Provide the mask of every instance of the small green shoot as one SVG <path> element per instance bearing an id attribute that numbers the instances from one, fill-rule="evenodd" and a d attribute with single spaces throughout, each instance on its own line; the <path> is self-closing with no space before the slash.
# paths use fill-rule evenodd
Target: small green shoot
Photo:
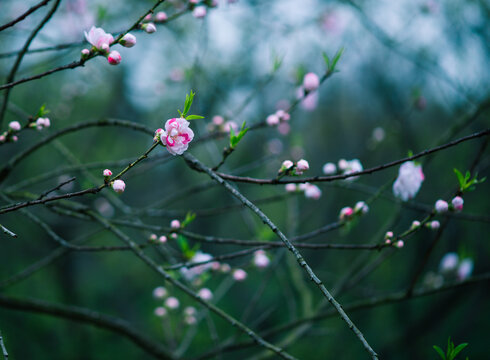
<path id="1" fill-rule="evenodd" d="M 243 122 L 243 123 L 240 130 L 238 134 L 236 136 L 232 128 L 230 128 L 230 148 L 233 149 L 236 147 L 236 146 L 247 132 L 249 129 L 250 128 L 245 128 L 246 124 L 246 122 Z"/>
<path id="2" fill-rule="evenodd" d="M 180 109 L 176 111 L 178 111 L 180 115 L 180 117 L 184 118 L 187 120 L 203 119 L 205 117 L 198 115 L 187 115 L 192 105 L 195 94 L 191 89 L 190 94 L 186 94 L 186 97 L 184 107 L 184 109 L 181 113 Z"/>
<path id="3" fill-rule="evenodd" d="M 333 58 L 332 61 L 324 51 L 322 54 L 325 62 L 327 66 L 327 73 L 330 73 L 337 72 L 336 67 L 337 63 L 345 50 L 342 46 L 336 53 Z"/>
<path id="4" fill-rule="evenodd" d="M 452 360 L 456 359 L 456 357 L 467 345 L 468 347 L 468 343 L 463 343 L 455 347 L 453 342 L 451 341 L 449 336 L 448 341 L 448 343 L 446 353 L 439 347 L 435 345 L 433 347 L 434 349 L 438 354 L 442 360 Z"/>
<path id="5" fill-rule="evenodd" d="M 43 104 L 39 109 L 36 115 L 36 119 L 44 116 L 51 112 L 50 111 L 46 108 L 46 104 Z"/>
<path id="6" fill-rule="evenodd" d="M 469 171 L 466 171 L 465 175 L 464 175 L 457 169 L 455 168 L 453 169 L 458 179 L 459 184 L 460 188 L 460 192 L 463 193 L 468 191 L 472 191 L 475 189 L 475 185 L 482 183 L 486 180 L 486 177 L 485 177 L 481 179 L 477 179 L 478 174 L 474 174 L 476 175 L 471 179 L 471 175 Z"/>

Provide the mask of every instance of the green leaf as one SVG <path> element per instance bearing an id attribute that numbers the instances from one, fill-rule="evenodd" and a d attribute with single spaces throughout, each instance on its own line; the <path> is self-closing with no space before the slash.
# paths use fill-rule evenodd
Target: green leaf
<path id="1" fill-rule="evenodd" d="M 327 67 L 327 70 L 330 70 L 330 60 L 328 56 L 325 52 L 322 52 L 322 55 Z"/>
<path id="2" fill-rule="evenodd" d="M 452 351 L 452 355 L 454 359 L 467 345 L 468 347 L 468 343 L 463 343 L 459 345 Z"/>
<path id="3" fill-rule="evenodd" d="M 177 239 L 177 242 L 183 254 L 186 255 L 186 254 L 190 249 L 187 240 L 184 236 L 180 235 L 179 235 Z"/>
<path id="4" fill-rule="evenodd" d="M 330 71 L 334 71 L 337 63 L 342 55 L 344 51 L 344 49 L 342 46 L 337 52 L 333 59 L 332 58 L 332 63 L 330 69 Z"/>
<path id="5" fill-rule="evenodd" d="M 36 118 L 42 117 L 47 114 L 50 113 L 50 110 L 46 109 L 46 104 L 43 104 L 39 109 L 36 115 Z"/>
<path id="6" fill-rule="evenodd" d="M 193 120 L 198 119 L 202 119 L 205 117 L 198 115 L 190 115 L 186 117 L 186 120 Z"/>
<path id="7" fill-rule="evenodd" d="M 192 212 L 188 212 L 186 215 L 185 219 L 183 220 L 181 225 L 182 227 L 186 227 L 189 224 L 196 218 L 196 214 Z"/>
<path id="8" fill-rule="evenodd" d="M 183 117 L 185 117 L 190 109 L 191 106 L 193 102 L 193 99 L 195 94 L 191 89 L 190 94 L 186 94 L 186 98 L 185 102 L 184 109 L 181 115 Z"/>
<path id="9" fill-rule="evenodd" d="M 438 353 L 442 360 L 446 360 L 446 356 L 444 354 L 443 350 L 439 347 L 435 345 L 433 347 L 436 352 Z"/>
<path id="10" fill-rule="evenodd" d="M 454 168 L 453 170 L 455 173 L 458 179 L 459 185 L 460 185 L 460 189 L 461 191 L 464 187 L 465 182 L 464 178 L 462 174 L 458 169 Z"/>

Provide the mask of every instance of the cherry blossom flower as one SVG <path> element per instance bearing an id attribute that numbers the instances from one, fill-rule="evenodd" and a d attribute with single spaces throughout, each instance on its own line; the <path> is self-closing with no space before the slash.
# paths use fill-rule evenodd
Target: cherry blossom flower
<path id="1" fill-rule="evenodd" d="M 113 189 L 116 193 L 120 193 L 124 192 L 126 186 L 123 180 L 118 180 L 120 179 L 116 180 L 115 180 L 112 185 Z"/>
<path id="2" fill-rule="evenodd" d="M 202 6 L 199 6 L 193 9 L 192 13 L 195 18 L 203 18 L 206 16 L 207 12 L 206 7 Z"/>
<path id="3" fill-rule="evenodd" d="M 332 175 L 336 173 L 337 172 L 337 168 L 335 164 L 331 162 L 329 162 L 325 164 L 324 165 L 322 169 L 322 170 L 325 175 Z"/>
<path id="4" fill-rule="evenodd" d="M 21 128 L 21 124 L 17 121 L 13 121 L 9 123 L 8 127 L 13 131 L 19 131 Z"/>
<path id="5" fill-rule="evenodd" d="M 459 262 L 459 258 L 457 254 L 453 252 L 452 252 L 445 254 L 441 260 L 439 267 L 439 271 L 443 273 L 447 273 L 452 272 L 457 268 Z"/>
<path id="6" fill-rule="evenodd" d="M 304 173 L 303 172 L 308 170 L 309 168 L 309 164 L 306 160 L 302 159 L 298 161 L 296 165 L 296 174 L 300 175 Z"/>
<path id="7" fill-rule="evenodd" d="M 357 202 L 354 208 L 354 212 L 357 213 L 361 212 L 362 214 L 366 214 L 369 210 L 369 206 L 363 201 L 358 201 L 360 202 Z"/>
<path id="8" fill-rule="evenodd" d="M 402 240 L 398 240 L 394 245 L 398 248 L 402 248 L 404 245 L 404 241 Z"/>
<path id="9" fill-rule="evenodd" d="M 346 175 L 362 171 L 363 167 L 361 163 L 358 159 L 354 159 L 350 160 L 340 159 L 338 165 L 339 169 L 341 170 L 344 175 Z M 354 176 L 346 179 L 344 180 L 351 181 L 355 180 L 359 177 L 358 176 Z"/>
<path id="10" fill-rule="evenodd" d="M 404 163 L 400 166 L 399 173 L 397 178 L 393 185 L 393 192 L 396 197 L 400 198 L 404 201 L 411 199 L 416 195 L 420 188 L 424 179 L 424 175 L 421 166 L 414 163 L 415 162 L 410 161 Z"/>
<path id="11" fill-rule="evenodd" d="M 270 261 L 266 254 L 264 250 L 256 250 L 258 251 L 254 252 L 254 263 L 257 268 L 266 268 L 270 263 Z"/>
<path id="12" fill-rule="evenodd" d="M 166 297 L 168 293 L 166 289 L 162 286 L 159 286 L 153 290 L 153 297 L 156 299 L 162 299 Z"/>
<path id="13" fill-rule="evenodd" d="M 173 155 L 180 155 L 184 153 L 188 148 L 188 144 L 193 140 L 194 135 L 193 131 L 189 127 L 189 122 L 183 118 L 173 118 L 168 120 L 165 125 L 165 129 L 162 133 L 160 138 L 162 142 L 166 147 L 169 152 Z"/>
<path id="14" fill-rule="evenodd" d="M 233 278 L 237 281 L 244 281 L 246 279 L 247 275 L 247 273 L 242 269 L 237 269 L 233 271 Z"/>
<path id="15" fill-rule="evenodd" d="M 156 241 L 158 237 L 157 236 L 156 234 L 151 234 L 149 238 L 150 241 Z"/>
<path id="16" fill-rule="evenodd" d="M 411 229 L 413 229 L 417 228 L 421 225 L 420 221 L 416 220 L 414 220 L 411 225 Z"/>
<path id="17" fill-rule="evenodd" d="M 163 235 L 158 238 L 159 243 L 160 243 L 162 244 L 167 242 L 167 237 Z"/>
<path id="18" fill-rule="evenodd" d="M 448 204 L 446 201 L 442 200 L 437 200 L 435 204 L 435 209 L 437 213 L 444 213 L 448 211 Z"/>
<path id="19" fill-rule="evenodd" d="M 185 267 L 180 269 L 181 274 L 188 280 L 192 280 L 201 274 L 208 270 L 212 268 L 213 264 L 209 262 L 204 264 L 195 266 L 188 268 Z M 209 254 L 198 251 L 190 260 L 191 263 L 199 263 L 211 260 L 212 256 Z"/>
<path id="20" fill-rule="evenodd" d="M 84 32 L 86 40 L 95 47 L 98 51 L 107 51 L 111 44 L 113 43 L 114 39 L 112 35 L 106 32 L 101 28 L 97 28 L 92 26 L 88 33 Z"/>
<path id="21" fill-rule="evenodd" d="M 174 297 L 170 297 L 166 299 L 165 304 L 166 307 L 173 310 L 173 309 L 177 309 L 180 305 L 180 303 L 178 299 Z"/>
<path id="22" fill-rule="evenodd" d="M 217 126 L 219 126 L 223 125 L 224 121 L 224 119 L 223 117 L 219 115 L 214 115 L 212 119 L 212 123 Z"/>
<path id="23" fill-rule="evenodd" d="M 103 176 L 106 177 L 108 177 L 112 176 L 112 171 L 109 169 L 105 169 L 103 172 Z"/>
<path id="24" fill-rule="evenodd" d="M 341 221 L 345 220 L 351 216 L 353 215 L 354 211 L 351 207 L 345 207 L 341 209 L 339 214 L 339 218 Z"/>
<path id="25" fill-rule="evenodd" d="M 314 91 L 315 90 L 319 87 L 320 83 L 318 76 L 314 73 L 310 72 L 305 75 L 303 81 L 303 88 L 308 92 Z"/>
<path id="26" fill-rule="evenodd" d="M 198 296 L 202 298 L 204 300 L 208 301 L 212 299 L 213 297 L 212 291 L 207 288 L 203 288 L 198 291 Z"/>
<path id="27" fill-rule="evenodd" d="M 453 206 L 456 211 L 462 211 L 464 202 L 463 198 L 459 196 L 457 196 L 453 198 L 451 202 Z"/>
<path id="28" fill-rule="evenodd" d="M 154 314 L 159 317 L 163 317 L 167 314 L 167 310 L 163 307 L 159 307 L 155 308 Z"/>
<path id="29" fill-rule="evenodd" d="M 321 197 L 322 193 L 321 189 L 317 186 L 312 184 L 307 183 L 305 187 L 304 188 L 305 197 L 308 198 L 315 200 L 317 200 Z"/>
<path id="30" fill-rule="evenodd" d="M 429 223 L 429 227 L 433 230 L 435 230 L 439 229 L 440 225 L 440 222 L 436 220 L 433 221 Z"/>
<path id="31" fill-rule="evenodd" d="M 171 228 L 175 229 L 179 229 L 181 225 L 180 221 L 175 219 L 173 220 L 172 220 L 170 224 Z"/>
<path id="32" fill-rule="evenodd" d="M 289 183 L 285 185 L 285 188 L 286 192 L 294 192 L 298 189 L 297 188 L 296 184 L 293 183 Z"/>
<path id="33" fill-rule="evenodd" d="M 154 33 L 157 31 L 155 24 L 150 22 L 151 23 L 143 24 L 141 25 L 141 29 L 142 29 L 147 33 L 149 34 Z"/>
<path id="34" fill-rule="evenodd" d="M 279 168 L 279 172 L 284 172 L 292 168 L 294 164 L 291 160 L 284 160 L 282 164 L 280 170 Z"/>
<path id="35" fill-rule="evenodd" d="M 155 17 L 155 21 L 158 22 L 165 22 L 168 18 L 167 14 L 165 12 L 161 11 L 160 11 L 156 13 Z"/>
<path id="36" fill-rule="evenodd" d="M 471 274 L 473 270 L 473 263 L 472 259 L 468 258 L 462 260 L 459 265 L 457 271 L 457 279 L 461 281 L 467 279 Z"/>
<path id="37" fill-rule="evenodd" d="M 280 119 L 276 114 L 272 114 L 268 116 L 267 115 L 266 121 L 267 125 L 272 126 L 278 125 L 280 123 Z"/>

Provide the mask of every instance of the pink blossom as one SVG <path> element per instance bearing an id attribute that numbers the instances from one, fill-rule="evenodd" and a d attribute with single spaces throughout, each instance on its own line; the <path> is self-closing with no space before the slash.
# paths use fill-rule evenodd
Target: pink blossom
<path id="1" fill-rule="evenodd" d="M 112 176 L 112 171 L 108 169 L 104 169 L 106 170 L 103 170 L 103 175 L 104 177 L 108 177 Z"/>
<path id="2" fill-rule="evenodd" d="M 221 126 L 224 122 L 224 118 L 223 117 L 219 115 L 214 115 L 216 116 L 213 116 L 212 120 L 213 124 L 217 126 Z"/>
<path id="3" fill-rule="evenodd" d="M 202 298 L 204 300 L 208 301 L 212 299 L 213 297 L 212 291 L 207 288 L 203 288 L 198 291 L 198 296 Z"/>
<path id="4" fill-rule="evenodd" d="M 254 263 L 257 268 L 267 268 L 270 263 L 270 261 L 265 252 L 266 251 L 260 250 L 259 250 L 254 253 Z"/>
<path id="5" fill-rule="evenodd" d="M 282 172 L 283 172 L 290 169 L 295 164 L 290 160 L 284 160 L 279 171 Z"/>
<path id="6" fill-rule="evenodd" d="M 448 211 L 448 204 L 446 201 L 439 199 L 441 200 L 437 200 L 435 204 L 435 211 L 438 213 L 443 213 Z"/>
<path id="7" fill-rule="evenodd" d="M 167 237 L 163 235 L 158 238 L 159 243 L 160 243 L 162 244 L 167 242 Z"/>
<path id="8" fill-rule="evenodd" d="M 420 221 L 414 220 L 411 225 L 412 230 L 413 229 L 417 228 L 421 225 Z"/>
<path id="9" fill-rule="evenodd" d="M 88 56 L 90 54 L 90 50 L 88 49 L 82 49 L 81 52 L 82 57 L 84 57 L 84 58 Z"/>
<path id="10" fill-rule="evenodd" d="M 189 127 L 189 122 L 183 118 L 173 118 L 168 120 L 165 125 L 165 131 L 161 135 L 161 140 L 164 145 L 166 145 L 167 150 L 173 155 L 180 155 L 184 153 L 188 148 L 188 144 L 193 140 L 194 135 L 193 131 Z"/>
<path id="11" fill-rule="evenodd" d="M 151 13 L 147 15 L 146 15 L 143 20 L 146 21 L 151 21 L 152 19 L 152 15 Z"/>
<path id="12" fill-rule="evenodd" d="M 168 18 L 167 14 L 165 12 L 161 11 L 160 11 L 156 13 L 155 17 L 155 21 L 158 22 L 165 22 Z"/>
<path id="13" fill-rule="evenodd" d="M 310 72 L 305 75 L 303 81 L 303 87 L 305 91 L 310 92 L 315 90 L 319 87 L 320 83 L 318 76 L 314 73 Z"/>
<path id="14" fill-rule="evenodd" d="M 172 227 L 170 228 L 176 229 L 180 228 L 181 224 L 180 221 L 175 219 L 176 220 L 172 220 L 170 226 Z"/>
<path id="15" fill-rule="evenodd" d="M 390 245 L 391 244 L 391 240 L 390 239 L 386 239 L 385 242 L 385 244 Z"/>
<path id="16" fill-rule="evenodd" d="M 203 18 L 206 16 L 207 12 L 206 7 L 202 6 L 199 6 L 193 9 L 192 13 L 195 18 Z"/>
<path id="17" fill-rule="evenodd" d="M 285 185 L 285 190 L 288 192 L 294 192 L 298 189 L 297 188 L 296 184 L 292 183 L 290 183 Z"/>
<path id="18" fill-rule="evenodd" d="M 188 325 L 192 325 L 197 323 L 197 320 L 195 316 L 190 316 L 186 315 L 184 318 L 185 323 Z"/>
<path id="19" fill-rule="evenodd" d="M 290 114 L 284 110 L 280 109 L 281 110 L 277 110 L 275 114 L 281 121 L 289 121 L 290 119 Z"/>
<path id="20" fill-rule="evenodd" d="M 180 305 L 180 303 L 178 299 L 174 297 L 168 297 L 165 302 L 165 306 L 170 309 L 177 309 Z"/>
<path id="21" fill-rule="evenodd" d="M 42 130 L 43 127 L 49 127 L 50 125 L 50 120 L 47 118 L 43 118 L 41 117 L 37 119 L 35 124 L 36 124 L 37 131 L 38 130 Z"/>
<path id="22" fill-rule="evenodd" d="M 196 313 L 197 312 L 195 307 L 189 306 L 184 309 L 184 314 L 188 316 L 194 316 Z"/>
<path id="23" fill-rule="evenodd" d="M 127 33 L 121 38 L 120 42 L 122 46 L 129 48 L 134 47 L 132 46 L 136 45 L 136 37 L 133 35 L 129 33 Z"/>
<path id="24" fill-rule="evenodd" d="M 278 125 L 280 121 L 279 117 L 275 114 L 270 114 L 272 115 L 267 116 L 266 121 L 267 125 L 272 126 Z"/>
<path id="25" fill-rule="evenodd" d="M 123 180 L 118 180 L 120 179 L 116 180 L 115 180 L 112 185 L 113 189 L 116 193 L 120 193 L 124 192 L 126 184 L 125 184 Z"/>
<path id="26" fill-rule="evenodd" d="M 162 286 L 158 286 L 160 287 L 156 287 L 153 291 L 153 297 L 156 299 L 162 299 L 166 297 L 168 293 L 166 289 Z"/>
<path id="27" fill-rule="evenodd" d="M 341 221 L 345 220 L 349 217 L 353 215 L 354 211 L 351 207 L 345 207 L 340 210 L 339 218 Z"/>
<path id="28" fill-rule="evenodd" d="M 403 240 L 400 240 L 396 242 L 395 245 L 397 248 L 401 248 L 405 245 L 404 244 Z"/>
<path id="29" fill-rule="evenodd" d="M 463 260 L 462 260 L 459 265 L 457 271 L 457 276 L 460 281 L 467 279 L 471 274 L 473 270 L 474 265 L 472 259 L 468 258 Z"/>
<path id="30" fill-rule="evenodd" d="M 457 267 L 459 262 L 459 258 L 457 254 L 453 252 L 452 252 L 445 254 L 441 260 L 439 267 L 439 271 L 445 273 L 453 272 Z"/>
<path id="31" fill-rule="evenodd" d="M 385 235 L 385 239 L 389 239 L 393 238 L 394 234 L 392 231 L 387 231 Z"/>
<path id="32" fill-rule="evenodd" d="M 191 263 L 199 263 L 208 261 L 208 263 L 191 267 L 189 268 L 185 267 L 180 269 L 180 271 L 184 277 L 188 280 L 192 280 L 196 277 L 208 270 L 212 268 L 213 266 L 211 262 L 209 262 L 212 258 L 211 254 L 207 254 L 199 251 L 194 254 L 194 255 L 190 260 Z"/>
<path id="33" fill-rule="evenodd" d="M 324 174 L 327 175 L 332 175 L 336 173 L 337 172 L 337 168 L 335 164 L 331 162 L 325 163 L 322 169 Z"/>
<path id="34" fill-rule="evenodd" d="M 163 307 L 159 307 L 155 308 L 154 314 L 159 317 L 163 317 L 167 314 L 167 310 Z"/>
<path id="35" fill-rule="evenodd" d="M 21 128 L 21 124 L 17 121 L 13 121 L 9 123 L 8 127 L 13 131 L 19 131 Z"/>
<path id="36" fill-rule="evenodd" d="M 424 179 L 424 175 L 421 166 L 414 163 L 415 162 L 410 161 L 404 163 L 400 166 L 399 173 L 397 178 L 393 185 L 393 192 L 395 196 L 400 198 L 404 201 L 411 199 L 416 195 L 420 188 Z"/>
<path id="37" fill-rule="evenodd" d="M 298 161 L 296 167 L 296 174 L 301 175 L 303 172 L 308 170 L 309 168 L 309 164 L 306 160 L 302 159 Z"/>
<path id="38" fill-rule="evenodd" d="M 238 129 L 238 125 L 235 122 L 231 121 L 227 121 L 223 126 L 223 131 L 227 132 L 231 132 L 230 131 L 232 128 L 235 133 Z"/>
<path id="39" fill-rule="evenodd" d="M 5 135 L 0 135 L 0 142 L 5 142 L 6 138 Z"/>
<path id="40" fill-rule="evenodd" d="M 224 273 L 227 273 L 231 271 L 231 269 L 230 265 L 225 263 L 221 265 L 220 271 Z"/>
<path id="41" fill-rule="evenodd" d="M 317 186 L 312 184 L 306 184 L 306 188 L 304 190 L 306 199 L 307 198 L 311 198 L 309 199 L 317 200 L 321 197 L 322 193 L 321 189 Z"/>
<path id="42" fill-rule="evenodd" d="M 44 126 L 45 128 L 50 127 L 50 119 L 48 118 L 44 118 Z"/>
<path id="43" fill-rule="evenodd" d="M 13 137 L 12 135 L 12 138 L 13 142 L 17 142 L 18 141 L 18 137 L 14 135 Z"/>
<path id="44" fill-rule="evenodd" d="M 453 198 L 451 202 L 453 206 L 456 211 L 462 211 L 464 202 L 463 198 L 459 196 L 457 196 Z"/>
<path id="45" fill-rule="evenodd" d="M 432 230 L 436 230 L 439 229 L 440 225 L 440 222 L 436 220 L 431 222 L 430 221 L 429 225 Z"/>
<path id="46" fill-rule="evenodd" d="M 92 26 L 88 33 L 84 32 L 86 40 L 95 47 L 99 51 L 103 50 L 106 51 L 113 42 L 115 40 L 111 34 L 107 33 L 101 28 L 97 28 Z"/>
<path id="47" fill-rule="evenodd" d="M 348 161 L 344 159 L 340 159 L 342 160 L 339 160 L 339 167 L 344 175 L 347 175 L 355 173 L 360 172 L 364 169 L 361 163 L 358 159 L 353 159 Z M 348 178 L 344 179 L 347 181 L 352 181 L 356 180 L 359 176 L 353 176 Z"/>
<path id="48" fill-rule="evenodd" d="M 278 126 L 278 130 L 281 135 L 286 135 L 290 133 L 291 128 L 289 124 L 290 123 L 285 122 L 281 122 Z"/>
<path id="49" fill-rule="evenodd" d="M 237 281 L 242 281 L 246 279 L 247 275 L 247 273 L 242 269 L 237 269 L 233 271 L 233 278 Z"/>
<path id="50" fill-rule="evenodd" d="M 369 207 L 364 201 L 361 201 L 357 202 L 354 208 L 354 212 L 358 213 L 359 212 L 363 213 L 361 214 L 365 214 L 369 211 Z"/>
<path id="51" fill-rule="evenodd" d="M 109 64 L 113 65 L 117 65 L 121 62 L 122 58 L 119 52 L 115 50 L 111 51 L 107 58 Z"/>
<path id="52" fill-rule="evenodd" d="M 312 111 L 315 110 L 318 104 L 318 98 L 319 100 L 318 94 L 317 92 L 313 92 L 308 94 L 307 94 L 301 102 L 301 106 L 304 110 L 308 111 Z M 304 93 L 303 89 L 300 90 Z"/>
<path id="53" fill-rule="evenodd" d="M 155 234 L 151 234 L 149 238 L 150 241 L 156 241 L 157 239 L 157 235 Z"/>
<path id="54" fill-rule="evenodd" d="M 178 234 L 177 233 L 173 233 L 169 235 L 171 236 L 170 237 L 175 240 L 178 238 Z"/>

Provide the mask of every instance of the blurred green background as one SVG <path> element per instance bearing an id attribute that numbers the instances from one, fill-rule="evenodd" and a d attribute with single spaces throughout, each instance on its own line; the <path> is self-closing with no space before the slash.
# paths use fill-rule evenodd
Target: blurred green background
<path id="1" fill-rule="evenodd" d="M 420 1 L 241 1 L 230 3 L 220 0 L 217 8 L 208 8 L 205 19 L 195 19 L 183 1 L 168 1 L 158 7 L 169 15 L 185 12 L 180 18 L 158 25 L 156 34 L 134 31 L 138 45 L 130 49 L 118 47 L 123 59 L 119 66 L 111 66 L 100 56 L 80 67 L 13 87 L 2 130 L 14 119 L 23 124 L 46 103 L 52 128 L 21 132 L 18 142 L 0 146 L 1 164 L 52 133 L 76 123 L 106 119 L 128 120 L 156 130 L 183 108 L 185 96 L 192 88 L 197 94 L 191 112 L 206 117 L 190 124 L 196 135 L 188 151 L 209 166 L 216 166 L 229 139 L 222 133 L 213 141 L 198 141 L 212 131 L 211 118 L 218 114 L 238 124 L 257 125 L 286 101 L 293 103 L 305 72 L 321 75 L 327 70 L 321 52 L 333 56 L 342 46 L 345 50 L 334 74 L 320 87 L 315 107 L 302 104 L 291 113 L 290 132 L 284 136 L 276 128 L 264 127 L 248 132 L 222 168 L 223 172 L 261 178 L 274 178 L 283 160 L 307 159 L 311 167 L 306 176 L 321 175 L 324 163 L 357 158 L 367 169 L 487 128 L 490 124 L 485 105 L 489 98 L 490 3 L 484 0 Z M 0 294 L 84 307 L 123 318 L 147 335 L 186 359 L 197 358 L 235 334 L 235 342 L 249 341 L 226 322 L 208 312 L 159 277 L 129 251 L 69 252 L 23 281 L 9 285 L 4 281 L 52 253 L 59 245 L 37 224 L 18 211 L 1 215 L 0 222 L 19 236 L 15 239 L 0 233 Z M 323 234 L 308 242 L 358 244 L 379 243 L 388 229 L 400 235 L 415 220 L 422 220 L 438 198 L 450 200 L 458 185 L 453 167 L 466 172 L 475 161 L 479 178 L 489 175 L 490 155 L 485 136 L 421 159 L 426 179 L 414 201 L 402 205 L 390 191 L 398 166 L 350 181 L 317 183 L 323 194 L 319 200 L 306 199 L 303 193 L 287 194 L 282 186 L 235 185 L 249 200 L 262 200 L 258 206 L 291 238 L 337 221 L 340 209 L 366 200 L 385 185 L 382 195 L 371 204 L 369 213 L 341 229 Z M 120 196 L 109 190 L 71 200 L 99 211 L 108 218 L 168 227 L 171 219 L 183 219 L 189 210 L 198 216 L 186 229 L 195 233 L 239 239 L 278 240 L 259 219 L 203 174 L 191 170 L 180 157 L 171 157 L 161 146 L 145 161 L 125 175 L 126 191 Z M 444 346 L 449 336 L 457 343 L 469 342 L 461 358 L 487 359 L 490 311 L 488 281 L 420 298 L 348 313 L 382 359 L 437 359 L 432 345 Z M 120 127 L 94 127 L 63 136 L 26 157 L 1 185 L 0 191 L 14 202 L 27 200 L 76 175 L 76 181 L 58 190 L 60 194 L 102 184 L 102 170 L 108 167 L 116 174 L 151 145 L 151 135 Z M 256 269 L 250 255 L 227 261 L 233 269 L 242 268 L 249 274 L 244 282 L 234 282 L 231 275 L 211 271 L 202 284 L 189 283 L 196 290 L 203 286 L 213 290 L 215 303 L 258 333 L 314 314 L 323 297 L 285 249 L 276 249 L 267 252 L 272 264 L 264 270 Z M 141 359 L 151 357 L 121 335 L 84 324 L 0 307 L 0 329 L 11 359 Z M 371 273 L 336 297 L 342 305 L 407 289 L 437 232 L 423 229 L 405 241 L 405 248 L 395 251 L 300 250 L 328 289 L 337 289 L 342 279 L 356 279 L 352 264 L 368 264 L 384 254 L 391 254 Z M 150 1 L 63 0 L 56 14 L 34 40 L 31 49 L 76 43 L 62 50 L 27 53 L 15 79 L 40 73 L 79 59 L 84 32 L 95 24 L 114 34 L 127 28 L 155 3 Z M 487 181 L 465 195 L 464 216 L 451 217 L 417 284 L 421 288 L 428 273 L 438 273 L 440 259 L 449 251 L 473 259 L 475 275 L 489 272 L 489 187 Z M 359 342 L 338 316 L 314 322 L 284 348 L 299 359 L 356 359 L 369 358 Z M 122 245 L 118 239 L 95 223 L 59 214 L 42 205 L 27 208 L 67 241 L 83 240 L 85 245 Z M 48 10 L 43 8 L 13 27 L 1 32 L 0 74 L 5 80 L 16 58 L 7 53 L 17 51 Z M 144 251 L 164 267 L 185 260 L 175 239 Z M 163 303 L 152 296 L 153 288 L 164 285 L 182 304 L 163 319 L 154 315 L 155 308 Z M 0 3 L 1 25 L 17 17 L 36 2 L 4 0 Z M 214 355 L 216 359 L 272 357 L 256 346 Z M 215 256 L 245 249 L 237 246 L 201 244 L 200 250 Z M 194 326 L 185 325 L 183 313 L 185 306 L 196 306 L 202 319 Z M 154 231 L 122 227 L 132 239 L 143 244 Z M 281 345 L 295 329 L 267 339 Z M 281 67 L 273 72 L 273 64 L 280 59 Z M 467 117 L 482 109 L 470 122 Z M 147 207 L 161 211 L 138 211 Z"/>

